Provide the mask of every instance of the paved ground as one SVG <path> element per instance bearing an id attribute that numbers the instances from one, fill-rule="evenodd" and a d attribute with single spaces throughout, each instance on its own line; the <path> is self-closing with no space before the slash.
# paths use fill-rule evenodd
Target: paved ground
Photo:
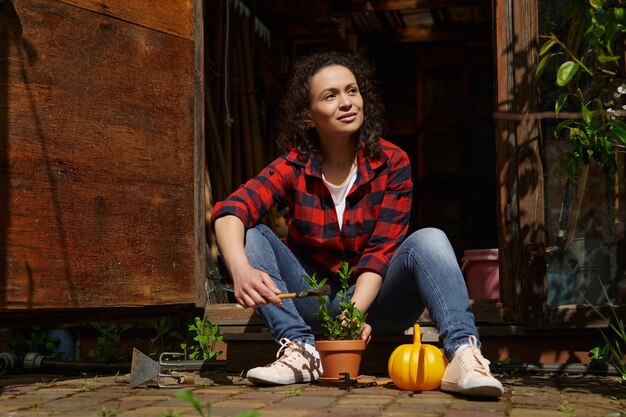
<path id="1" fill-rule="evenodd" d="M 497 401 L 472 401 L 438 391 L 416 393 L 401 391 L 391 386 L 380 386 L 345 390 L 311 384 L 261 388 L 253 386 L 241 377 L 214 373 L 203 377 L 195 376 L 193 383 L 172 389 L 143 385 L 134 389 L 129 388 L 130 375 L 73 377 L 49 375 L 0 375 L 0 417 L 51 416 L 137 416 L 164 417 L 187 416 L 234 416 L 247 411 L 257 411 L 261 417 L 300 417 L 329 415 L 347 417 L 461 417 L 478 416 L 539 417 L 626 416 L 626 387 L 617 383 L 615 377 L 535 375 L 527 374 L 501 378 L 506 388 L 505 396 Z M 176 398 L 175 393 L 180 389 L 190 390 L 203 406 L 210 402 L 210 413 L 200 414 L 189 402 Z"/>

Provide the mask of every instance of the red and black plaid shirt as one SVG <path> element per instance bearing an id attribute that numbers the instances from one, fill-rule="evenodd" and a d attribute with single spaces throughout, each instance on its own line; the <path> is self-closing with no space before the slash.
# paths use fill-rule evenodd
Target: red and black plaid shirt
<path id="1" fill-rule="evenodd" d="M 358 158 L 358 171 L 356 181 L 346 198 L 343 224 L 340 231 L 334 203 L 328 188 L 323 181 L 319 164 L 314 161 L 300 161 L 296 149 L 288 152 L 271 163 L 257 176 L 243 184 L 225 200 L 217 203 L 214 208 L 212 220 L 228 214 L 237 216 L 247 228 L 254 227 L 273 205 L 285 200 L 290 210 L 288 233 L 286 243 L 290 249 L 306 259 L 321 273 L 336 270 L 343 260 L 356 267 L 354 278 L 366 271 L 372 271 L 384 277 L 387 271 L 390 259 L 406 235 L 410 214 L 412 186 L 409 160 L 405 152 L 395 145 L 381 138 L 382 154 L 378 159 L 366 159 L 360 151 Z"/>

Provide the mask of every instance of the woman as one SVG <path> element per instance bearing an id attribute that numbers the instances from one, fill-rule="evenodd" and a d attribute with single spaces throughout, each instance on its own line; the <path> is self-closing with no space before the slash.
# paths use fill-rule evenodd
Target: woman
<path id="1" fill-rule="evenodd" d="M 280 300 L 276 295 L 282 292 L 298 292 L 309 288 L 303 278 L 303 274 L 334 278 L 341 261 L 347 261 L 355 269 L 350 301 L 369 314 L 362 336 L 368 342 L 372 334 L 398 333 L 413 325 L 426 306 L 437 325 L 449 363 L 442 382 L 442 390 L 472 395 L 498 397 L 503 393 L 502 385 L 489 372 L 489 363 L 479 352 L 478 337 L 465 286 L 455 255 L 444 233 L 436 229 L 422 229 L 405 238 L 408 229 L 412 184 L 408 157 L 400 148 L 381 138 L 383 109 L 375 88 L 371 68 L 353 55 L 332 52 L 312 54 L 296 63 L 281 109 L 279 144 L 287 151 L 225 200 L 215 205 L 213 223 L 220 252 L 233 279 L 236 299 L 242 306 L 255 308 L 281 346 L 277 360 L 270 365 L 249 370 L 246 376 L 250 381 L 261 384 L 289 384 L 314 380 L 320 375 L 319 356 L 314 347 L 314 334 L 320 330 L 315 313 L 319 303 L 313 298 Z M 290 208 L 288 234 L 284 242 L 259 221 L 273 205 L 284 200 Z M 338 298 L 331 296 L 332 311 L 338 315 Z"/>

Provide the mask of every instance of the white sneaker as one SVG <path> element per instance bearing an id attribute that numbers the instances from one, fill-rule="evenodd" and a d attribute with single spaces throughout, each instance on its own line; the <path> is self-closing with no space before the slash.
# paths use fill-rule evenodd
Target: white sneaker
<path id="1" fill-rule="evenodd" d="M 286 338 L 280 340 L 281 346 L 276 356 L 278 359 L 267 366 L 254 368 L 248 371 L 246 376 L 249 381 L 256 384 L 273 385 L 284 385 L 315 381 L 322 373 L 320 358 L 307 350 L 304 343 L 295 343 Z"/>
<path id="2" fill-rule="evenodd" d="M 441 390 L 473 396 L 498 398 L 502 395 L 504 390 L 502 384 L 491 373 L 489 369 L 490 362 L 483 357 L 477 345 L 477 340 L 475 336 L 469 336 L 469 346 L 457 353 L 447 367 L 442 378 Z"/>

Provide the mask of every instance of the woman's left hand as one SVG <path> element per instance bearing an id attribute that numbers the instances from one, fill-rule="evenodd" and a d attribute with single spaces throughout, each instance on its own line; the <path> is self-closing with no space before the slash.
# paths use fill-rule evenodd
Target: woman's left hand
<path id="1" fill-rule="evenodd" d="M 370 343 L 371 337 L 372 327 L 367 323 L 365 323 L 362 329 L 361 339 L 365 341 L 366 345 Z"/>

